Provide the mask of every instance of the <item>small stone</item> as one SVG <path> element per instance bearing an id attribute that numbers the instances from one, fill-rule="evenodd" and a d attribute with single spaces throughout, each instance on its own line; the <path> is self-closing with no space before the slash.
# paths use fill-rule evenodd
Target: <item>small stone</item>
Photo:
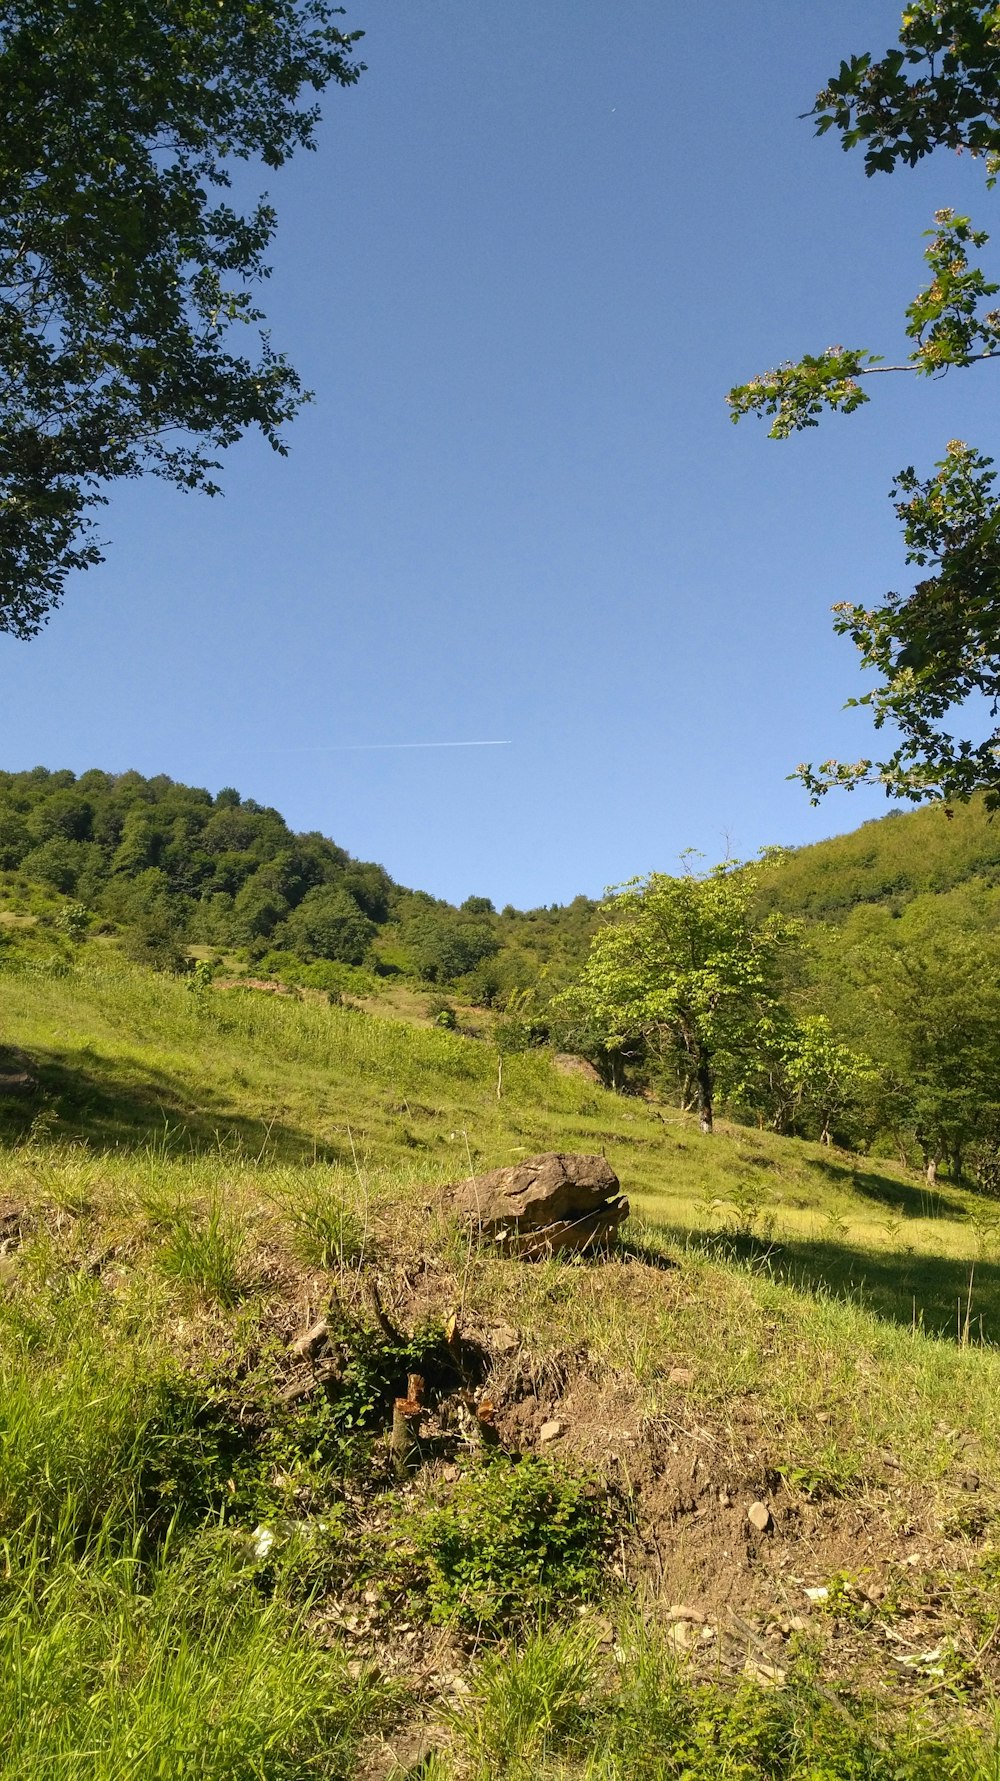
<path id="1" fill-rule="evenodd" d="M 718 1501 L 721 1508 L 728 1508 L 732 1506 L 732 1498 L 727 1490 L 721 1489 L 718 1494 Z"/>
<path id="2" fill-rule="evenodd" d="M 772 1518 L 770 1510 L 765 1503 L 757 1501 L 750 1506 L 747 1516 L 748 1523 L 757 1531 L 763 1533 L 769 1530 L 772 1525 Z"/>
<path id="3" fill-rule="evenodd" d="M 829 1600 L 829 1589 L 825 1586 L 816 1586 L 814 1587 L 805 1587 L 804 1592 L 807 1599 L 813 1603 L 821 1603 Z"/>
<path id="4" fill-rule="evenodd" d="M 783 1685 L 786 1673 L 784 1669 L 758 1658 L 748 1656 L 744 1665 L 744 1675 L 765 1687 L 779 1687 Z"/>
<path id="5" fill-rule="evenodd" d="M 799 1615 L 793 1615 L 784 1623 L 787 1628 L 788 1634 L 801 1633 L 807 1631 L 807 1623 L 803 1617 Z"/>
<path id="6" fill-rule="evenodd" d="M 564 1432 L 564 1423 L 557 1419 L 551 1419 L 543 1423 L 539 1431 L 539 1443 L 544 1444 L 549 1443 L 559 1438 Z"/>
<path id="7" fill-rule="evenodd" d="M 675 1366 L 670 1369 L 668 1376 L 668 1382 L 673 1385 L 686 1386 L 690 1385 L 694 1382 L 695 1374 L 692 1368 L 681 1366 Z"/>

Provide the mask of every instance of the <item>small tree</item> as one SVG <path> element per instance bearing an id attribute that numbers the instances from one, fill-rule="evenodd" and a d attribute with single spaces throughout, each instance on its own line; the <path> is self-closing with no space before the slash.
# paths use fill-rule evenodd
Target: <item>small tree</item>
<path id="1" fill-rule="evenodd" d="M 689 1086 L 703 1133 L 712 1132 L 716 1063 L 721 1053 L 732 1057 L 752 1051 L 756 1026 L 778 1004 L 777 964 L 797 927 L 778 914 L 760 915 L 758 891 L 763 865 L 728 862 L 701 876 L 690 870 L 678 878 L 656 873 L 630 882 L 615 892 L 604 923 L 595 934 L 583 975 L 564 1000 L 604 1034 L 606 1043 L 619 1051 L 638 1038 L 676 1063 Z"/>
<path id="2" fill-rule="evenodd" d="M 831 1143 L 833 1123 L 858 1105 L 877 1072 L 869 1061 L 836 1039 L 825 1015 L 810 1015 L 795 1023 L 787 1041 L 785 1053 L 785 1073 L 793 1091 L 797 1111 L 819 1123 L 821 1143 Z"/>

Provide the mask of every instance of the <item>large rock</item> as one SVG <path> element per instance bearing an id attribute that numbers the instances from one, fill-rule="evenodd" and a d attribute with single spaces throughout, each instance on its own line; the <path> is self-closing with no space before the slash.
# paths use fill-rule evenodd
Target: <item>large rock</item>
<path id="1" fill-rule="evenodd" d="M 563 1250 L 582 1252 L 610 1245 L 629 1212 L 628 1200 L 621 1195 L 619 1181 L 604 1156 L 548 1153 L 468 1179 L 444 1190 L 446 1209 L 470 1227 L 508 1253 L 530 1260 Z"/>

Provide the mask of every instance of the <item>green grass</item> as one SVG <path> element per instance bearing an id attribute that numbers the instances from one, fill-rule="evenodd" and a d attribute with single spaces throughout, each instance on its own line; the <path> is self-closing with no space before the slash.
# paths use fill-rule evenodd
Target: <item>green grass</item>
<path id="1" fill-rule="evenodd" d="M 440 1743 L 425 1777 L 649 1778 L 910 1781 L 998 1776 L 992 1727 L 1000 1500 L 1000 1227 L 991 1204 L 949 1185 L 931 1194 L 904 1168 L 725 1125 L 707 1141 L 681 1116 L 555 1073 L 544 1054 L 508 1058 L 499 1102 L 492 1048 L 449 1032 L 250 992 L 198 995 L 86 945 L 68 972 L 0 973 L 3 1037 L 31 1058 L 42 1092 L 0 1110 L 0 1211 L 17 1229 L 0 1261 L 0 1656 L 5 1672 L 0 1777 L 334 1777 L 358 1774 L 379 1728 L 417 1714 Z M 691 1667 L 657 1632 L 663 1597 L 643 1625 L 635 1608 L 656 1581 L 652 1537 L 691 1551 L 690 1588 L 723 1560 L 652 1503 L 659 1479 L 629 1472 L 644 1452 L 736 1492 L 735 1529 L 751 1496 L 763 1493 L 809 1540 L 775 1571 L 763 1550 L 755 1574 L 761 1616 L 816 1562 L 846 1581 L 773 1691 L 729 1665 Z M 443 1393 L 450 1316 L 483 1348 L 486 1388 L 509 1408 L 517 1378 L 566 1399 L 565 1477 L 608 1472 L 617 1508 L 592 1546 L 573 1519 L 590 1486 L 570 1485 L 559 1552 L 559 1504 L 528 1502 L 536 1464 L 478 1470 L 454 1424 L 427 1447 L 430 1484 L 397 1485 L 383 1459 L 392 1399 L 418 1369 Z M 623 1254 L 605 1263 L 522 1265 L 468 1246 L 433 1208 L 440 1183 L 548 1148 L 606 1151 L 634 1205 Z M 888 1642 L 833 1661 L 873 1615 L 853 1613 L 851 1529 L 872 1526 L 886 1542 L 886 1602 L 950 1653 L 945 1681 L 916 1690 Z M 328 1610 L 343 1597 L 354 1618 L 385 1583 L 389 1613 L 431 1640 L 423 1665 L 459 1668 L 468 1693 L 439 1692 L 403 1669 L 381 1676 Z M 326 1311 L 340 1371 L 333 1395 L 286 1398 L 288 1338 Z M 378 1330 L 366 1282 L 375 1277 L 400 1342 Z M 488 1352 L 494 1329 L 513 1331 L 515 1347 Z M 254 1543 L 262 1525 L 274 1547 L 264 1562 Z"/>
<path id="2" fill-rule="evenodd" d="M 491 1657 L 481 1666 L 470 1701 L 448 1716 L 451 1739 L 443 1738 L 434 1773 L 437 1781 L 460 1776 L 476 1781 L 663 1781 L 984 1781 L 998 1773 L 996 1754 L 989 1741 L 955 1729 L 946 1739 L 935 1735 L 915 1716 L 886 1734 L 873 1701 L 857 1698 L 849 1710 L 812 1684 L 806 1664 L 780 1692 L 745 1682 L 692 1685 L 663 1638 L 634 1616 L 609 1654 L 582 1628 L 538 1634 L 517 1651 Z"/>
<path id="3" fill-rule="evenodd" d="M 0 1589 L 0 1660 L 5 1678 L 0 1705 L 0 1774 L 8 1781 L 53 1781 L 86 1776 L 94 1781 L 233 1781 L 254 1776 L 269 1781 L 351 1781 L 358 1735 L 386 1709 L 386 1695 L 370 1676 L 351 1677 L 342 1658 L 320 1647 L 282 1602 L 266 1599 L 226 1552 L 196 1546 L 164 1555 L 152 1566 L 100 1546 L 84 1559 L 35 1549 Z"/>

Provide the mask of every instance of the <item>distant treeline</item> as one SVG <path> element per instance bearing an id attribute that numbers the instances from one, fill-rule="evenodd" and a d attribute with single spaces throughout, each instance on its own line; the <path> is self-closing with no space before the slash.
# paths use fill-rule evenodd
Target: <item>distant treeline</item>
<path id="1" fill-rule="evenodd" d="M 319 833 L 295 834 L 277 811 L 226 788 L 215 794 L 158 776 L 39 770 L 0 776 L 0 873 L 4 873 L 0 950 L 7 969 L 34 968 L 48 946 L 68 965 L 81 939 L 110 937 L 143 963 L 206 974 L 242 971 L 310 988 L 365 997 L 391 976 L 427 988 L 426 1011 L 451 1024 L 464 1003 L 493 1010 L 486 1024 L 499 1051 L 545 1043 L 588 1056 L 609 1083 L 684 1100 L 690 1086 L 682 1062 L 637 1030 L 626 1042 L 580 1012 L 562 992 L 579 979 L 606 907 L 589 898 L 524 912 L 472 895 L 459 907 L 397 884 L 381 865 L 360 861 Z M 1000 1190 L 1000 825 L 975 802 L 948 812 L 940 805 L 867 823 L 853 833 L 774 858 L 759 875 L 760 920 L 773 910 L 798 922 L 754 1042 L 728 1061 L 723 1043 L 715 1066 L 721 1102 L 734 1116 L 805 1136 L 838 1137 L 858 1148 L 883 1147 L 961 1176 L 972 1156 Z"/>
<path id="2" fill-rule="evenodd" d="M 0 774 L 0 869 L 76 901 L 87 912 L 123 931 L 133 956 L 163 965 L 178 964 L 186 947 L 205 946 L 264 968 L 336 988 L 339 975 L 323 966 L 364 967 L 377 974 L 402 973 L 435 985 L 461 983 L 471 997 L 489 1005 L 549 974 L 562 983 L 585 952 L 599 905 L 583 897 L 563 908 L 496 912 L 489 897 L 470 897 L 460 908 L 397 884 L 381 865 L 360 861 L 319 832 L 294 834 L 278 811 L 225 788 L 214 794 L 161 776 L 36 770 Z"/>

